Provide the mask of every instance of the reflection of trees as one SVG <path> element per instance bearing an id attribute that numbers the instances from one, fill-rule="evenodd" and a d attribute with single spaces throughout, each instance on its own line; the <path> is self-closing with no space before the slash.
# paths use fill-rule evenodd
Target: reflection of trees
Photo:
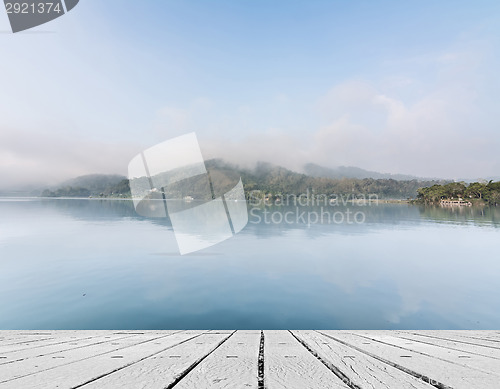
<path id="1" fill-rule="evenodd" d="M 497 207 L 452 207 L 426 206 L 423 205 L 418 207 L 419 210 L 422 217 L 430 220 L 444 222 L 451 222 L 459 224 L 469 224 L 471 223 L 479 225 L 489 224 L 499 228 L 498 222 L 500 221 L 500 209 Z"/>
<path id="2" fill-rule="evenodd" d="M 94 221 L 98 220 L 105 221 L 117 220 L 125 218 L 130 218 L 140 220 L 146 219 L 137 214 L 132 201 L 128 200 L 94 199 L 52 199 L 41 201 L 41 204 L 45 207 L 81 220 L 90 220 Z"/>

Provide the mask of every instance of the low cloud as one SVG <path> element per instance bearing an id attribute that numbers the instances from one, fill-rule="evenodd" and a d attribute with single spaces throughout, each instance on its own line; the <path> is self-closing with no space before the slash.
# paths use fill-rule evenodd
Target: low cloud
<path id="1" fill-rule="evenodd" d="M 263 160 L 299 170 L 303 164 L 311 162 L 330 167 L 348 165 L 383 172 L 458 179 L 497 176 L 500 169 L 498 151 L 500 147 L 499 118 L 491 103 L 489 72 L 483 73 L 481 52 L 463 50 L 415 59 L 417 65 L 433 69 L 431 80 L 424 83 L 421 79 L 395 75 L 377 82 L 361 79 L 350 80 L 336 85 L 317 100 L 315 115 L 320 118 L 318 126 L 300 131 L 288 131 L 284 128 L 256 131 L 237 142 L 226 141 L 221 138 L 218 142 L 210 141 L 210 154 L 224 156 L 236 162 Z"/>
<path id="2" fill-rule="evenodd" d="M 305 101 L 300 93 L 276 93 L 256 102 L 238 101 L 230 103 L 200 97 L 183 105 L 168 105 L 153 111 L 144 111 L 130 123 L 116 112 L 108 116 L 104 124 L 95 119 L 87 124 L 78 122 L 80 126 L 98 126 L 88 136 L 84 129 L 52 114 L 50 122 L 41 122 L 35 115 L 30 122 L 4 116 L 0 128 L 0 188 L 14 188 L 27 184 L 50 185 L 75 176 L 93 173 L 116 173 L 125 174 L 129 160 L 140 151 L 164 140 L 193 131 L 197 133 L 205 158 L 222 158 L 247 167 L 258 161 L 266 161 L 298 171 L 309 162 L 331 167 L 347 165 L 388 173 L 398 173 L 429 177 L 456 178 L 499 176 L 500 123 L 495 104 L 497 91 L 495 73 L 481 49 L 465 47 L 457 50 L 407 60 L 400 64 L 389 65 L 402 71 L 377 80 L 358 78 L 337 83 L 315 99 L 310 97 Z M 112 125 L 110 130 L 100 139 L 99 128 Z M 73 125 L 73 131 L 63 132 L 67 125 Z"/>
<path id="3" fill-rule="evenodd" d="M 49 185 L 57 184 L 63 180 L 81 175 L 95 173 L 114 173 L 125 174 L 129 160 L 141 150 L 141 146 L 127 143 L 109 143 L 74 137 L 57 135 L 49 133 L 3 129 L 0 133 L 0 189 L 13 189 L 26 186 Z"/>

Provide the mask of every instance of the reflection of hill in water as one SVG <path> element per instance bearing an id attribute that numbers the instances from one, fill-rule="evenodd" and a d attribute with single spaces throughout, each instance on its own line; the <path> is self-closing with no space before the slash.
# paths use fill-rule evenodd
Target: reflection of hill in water
<path id="1" fill-rule="evenodd" d="M 289 206 L 253 207 L 249 205 L 249 224 L 244 228 L 246 232 L 262 237 L 282 236 L 294 230 L 305 230 L 311 238 L 325 234 L 337 233 L 342 234 L 363 234 L 383 228 L 392 229 L 403 229 L 428 222 L 432 222 L 461 225 L 476 225 L 500 228 L 500 208 L 493 208 L 489 207 L 481 208 L 472 207 L 452 208 L 432 207 L 395 204 L 381 204 L 377 206 L 329 206 L 323 207 L 323 211 L 332 213 L 339 212 L 344 214 L 348 209 L 353 214 L 357 212 L 363 212 L 366 218 L 364 222 L 359 224 L 337 223 L 314 223 L 310 225 L 301 221 L 296 222 L 296 216 L 292 217 L 294 223 L 265 223 L 263 214 L 264 210 L 270 213 L 296 212 L 296 207 Z M 140 216 L 135 211 L 132 201 L 125 200 L 52 199 L 40 201 L 41 206 L 81 220 L 98 221 L 117 221 L 124 219 L 143 221 L 162 226 L 171 226 L 169 218 L 159 218 L 153 219 Z M 322 212 L 321 207 L 299 207 L 298 212 Z M 261 217 L 260 223 L 256 223 L 257 216 Z"/>
<path id="2" fill-rule="evenodd" d="M 408 229 L 419 225 L 425 228 L 427 223 L 486 226 L 500 228 L 500 208 L 471 208 L 456 210 L 445 208 L 395 204 L 380 204 L 376 206 L 336 206 L 314 207 L 273 206 L 263 207 L 255 207 L 249 206 L 249 223 L 245 229 L 260 237 L 267 238 L 275 236 L 283 236 L 295 230 L 304 230 L 312 239 L 327 234 L 363 234 L 386 229 Z M 337 221 L 343 218 L 342 222 L 329 222 L 325 214 L 322 224 L 321 220 L 308 224 L 307 219 L 309 212 L 321 215 L 322 212 L 329 212 L 333 221 L 333 214 L 338 213 Z M 355 213 L 362 212 L 365 220 L 361 223 L 347 223 L 347 212 L 350 212 L 351 222 Z M 277 223 L 281 218 L 277 213 L 283 215 L 287 212 L 292 212 L 289 216 L 289 222 L 283 220 Z M 298 220 L 297 214 L 303 214 L 303 219 Z M 310 219 L 314 221 L 315 215 Z M 276 214 L 273 221 L 273 214 Z M 263 213 L 267 211 L 267 216 Z"/>
<path id="3" fill-rule="evenodd" d="M 41 203 L 43 207 L 56 211 L 61 212 L 69 216 L 80 220 L 103 221 L 119 221 L 120 219 L 153 220 L 143 217 L 136 213 L 132 200 L 90 199 L 52 199 L 50 200 L 42 200 Z M 169 225 L 169 218 L 155 219 L 155 223 L 163 225 Z"/>

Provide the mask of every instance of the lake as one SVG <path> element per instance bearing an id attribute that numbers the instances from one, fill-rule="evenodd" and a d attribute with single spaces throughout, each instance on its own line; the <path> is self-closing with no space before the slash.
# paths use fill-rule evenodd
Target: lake
<path id="1" fill-rule="evenodd" d="M 1 198 L 0 206 L 0 329 L 395 329 L 492 329 L 500 327 L 500 209 L 467 207 L 461 208 L 422 207 L 404 204 L 341 205 L 323 210 L 318 207 L 250 207 L 249 223 L 240 233 L 214 246 L 186 255 L 180 255 L 170 221 L 166 219 L 150 219 L 137 214 L 131 201 L 117 200 Z M 317 215 L 329 211 L 333 219 L 328 221 L 296 217 L 296 212 Z M 288 220 L 282 217 L 290 211 Z"/>

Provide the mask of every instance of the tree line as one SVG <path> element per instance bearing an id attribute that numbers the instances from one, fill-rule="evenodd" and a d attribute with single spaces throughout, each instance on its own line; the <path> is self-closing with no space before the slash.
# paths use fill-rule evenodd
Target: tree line
<path id="1" fill-rule="evenodd" d="M 205 163 L 217 197 L 232 189 L 241 177 L 246 194 L 255 191 L 261 192 L 263 197 L 280 197 L 290 195 L 298 196 L 309 191 L 322 195 L 348 196 L 354 198 L 361 196 L 376 195 L 381 199 L 413 199 L 417 197 L 419 188 L 428 187 L 435 188 L 447 183 L 447 181 L 397 180 L 393 179 L 355 178 L 340 178 L 316 177 L 292 171 L 282 167 L 266 163 L 259 163 L 254 169 L 241 168 L 221 160 L 210 160 Z M 94 175 L 77 178 L 59 188 L 45 190 L 41 195 L 46 197 L 131 197 L 129 182 L 125 177 Z M 193 193 L 202 193 L 201 189 L 196 186 L 198 182 L 194 180 L 193 182 L 186 184 L 184 189 L 192 187 Z"/>
<path id="2" fill-rule="evenodd" d="M 462 199 L 470 201 L 477 204 L 500 205 L 500 182 L 489 181 L 488 183 L 475 182 L 468 185 L 463 182 L 454 182 L 441 185 L 437 184 L 427 187 L 418 188 L 416 202 L 427 204 L 434 204 L 438 203 L 442 200 L 455 200 Z"/>

